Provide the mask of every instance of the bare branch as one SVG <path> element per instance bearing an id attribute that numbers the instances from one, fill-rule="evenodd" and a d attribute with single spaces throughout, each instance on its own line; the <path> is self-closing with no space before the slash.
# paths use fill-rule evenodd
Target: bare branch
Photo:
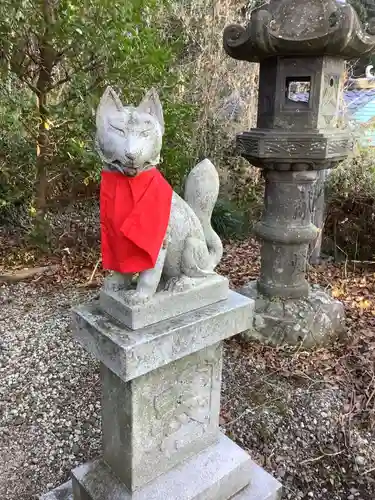
<path id="1" fill-rule="evenodd" d="M 88 87 L 86 88 L 86 92 L 89 93 L 94 89 L 99 86 L 103 79 L 103 77 L 97 77 L 93 83 Z M 64 106 L 65 104 L 74 100 L 74 97 L 72 97 L 68 95 L 68 96 L 56 105 L 54 106 Z"/>
<path id="2" fill-rule="evenodd" d="M 49 86 L 48 91 L 51 91 L 64 84 L 71 80 L 73 76 L 73 72 L 72 74 L 68 74 L 67 70 L 66 72 L 66 76 L 53 84 Z"/>
<path id="3" fill-rule="evenodd" d="M 11 70 L 20 80 L 21 81 L 27 85 L 32 92 L 38 95 L 39 91 L 35 85 L 26 78 L 25 74 L 29 66 L 29 64 L 28 64 L 24 67 L 17 64 L 12 63 L 11 58 L 10 60 L 7 56 L 5 59 L 10 63 Z"/>
<path id="4" fill-rule="evenodd" d="M 32 52 L 27 49 L 25 52 L 26 54 L 31 60 L 35 65 L 39 65 L 40 63 L 41 62 L 37 60 Z"/>
<path id="5" fill-rule="evenodd" d="M 49 87 L 48 91 L 49 91 L 53 90 L 67 82 L 71 80 L 76 73 L 74 71 L 69 74 L 66 71 L 66 76 L 63 78 L 59 80 Z M 80 73 L 87 73 L 99 67 L 100 65 L 104 59 L 103 58 L 96 61 L 93 61 L 89 64 L 80 69 L 79 70 Z"/>
<path id="6" fill-rule="evenodd" d="M 20 80 L 28 86 L 31 91 L 37 95 L 41 94 L 40 93 L 40 92 L 36 86 L 29 81 L 24 77 L 20 77 Z"/>

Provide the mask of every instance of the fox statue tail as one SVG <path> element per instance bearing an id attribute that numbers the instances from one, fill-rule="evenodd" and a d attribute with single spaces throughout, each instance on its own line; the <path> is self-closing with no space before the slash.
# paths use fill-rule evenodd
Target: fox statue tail
<path id="1" fill-rule="evenodd" d="M 220 261 L 223 255 L 223 246 L 219 237 L 212 227 L 211 222 L 211 216 L 219 194 L 219 176 L 217 170 L 210 160 L 204 159 L 193 168 L 186 179 L 184 198 L 197 216 L 201 223 L 210 257 L 212 271 Z"/>

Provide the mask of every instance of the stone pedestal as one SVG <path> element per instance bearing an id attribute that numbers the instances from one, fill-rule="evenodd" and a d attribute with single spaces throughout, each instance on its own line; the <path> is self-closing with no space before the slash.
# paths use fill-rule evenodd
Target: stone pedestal
<path id="1" fill-rule="evenodd" d="M 231 498 L 242 500 L 276 500 L 280 498 L 281 488 L 280 484 L 254 464 L 247 453 L 219 431 L 219 421 L 222 357 L 222 341 L 251 327 L 254 301 L 231 291 L 228 298 L 210 305 L 134 331 L 102 312 L 97 302 L 74 310 L 74 333 L 80 343 L 101 362 L 103 454 L 101 458 L 72 470 L 72 481 L 45 496 L 43 500 L 227 500 Z"/>
<path id="2" fill-rule="evenodd" d="M 306 279 L 306 269 L 309 246 L 316 237 L 317 229 L 311 222 L 313 198 L 314 192 L 312 188 L 317 176 L 317 171 L 309 171 L 306 164 L 294 164 L 295 171 L 269 170 L 264 172 L 266 182 L 263 218 L 255 227 L 255 233 L 262 242 L 261 253 L 261 272 L 258 280 L 243 287 L 239 292 L 255 300 L 255 312 L 253 329 L 244 334 L 244 338 L 256 338 L 268 343 L 277 344 L 285 342 L 292 344 L 302 343 L 306 347 L 322 344 L 343 331 L 345 317 L 342 303 L 334 299 L 326 292 L 318 287 L 311 287 Z"/>
<path id="3" fill-rule="evenodd" d="M 262 169 L 266 182 L 264 216 L 255 230 L 262 244 L 261 257 L 261 272 L 256 289 L 253 283 L 243 289 L 243 293 L 256 299 L 255 329 L 246 336 L 255 336 L 271 343 L 289 342 L 293 344 L 303 342 L 305 346 L 320 344 L 341 332 L 344 327 L 344 307 L 323 290 L 310 288 L 305 276 L 309 245 L 311 250 L 314 241 L 318 246 L 312 257 L 313 262 L 318 257 L 321 234 L 318 238 L 317 228 L 311 222 L 311 214 L 314 210 L 313 189 L 319 170 L 328 172 L 345 159 L 352 148 L 352 139 L 348 129 L 342 128 L 340 117 L 345 77 L 345 61 L 375 51 L 375 36 L 364 29 L 354 9 L 348 3 L 335 0 L 277 0 L 264 3 L 250 12 L 247 26 L 230 25 L 225 28 L 223 36 L 224 49 L 230 57 L 239 60 L 259 63 L 259 94 L 256 127 L 237 136 L 238 152 L 254 166 Z M 316 223 L 320 225 L 324 207 L 315 206 Z M 323 191 L 317 201 L 324 205 Z M 345 26 L 352 26 L 349 33 Z"/>
<path id="4" fill-rule="evenodd" d="M 254 338 L 270 344 L 277 345 L 285 343 L 295 345 L 302 344 L 305 348 L 323 344 L 331 339 L 333 335 L 338 335 L 345 331 L 344 325 L 345 317 L 343 304 L 339 301 L 334 299 L 318 286 L 313 285 L 306 297 L 298 298 L 290 298 L 268 297 L 259 293 L 257 281 L 253 281 L 241 288 L 240 293 L 255 300 L 255 310 L 253 328 L 243 333 L 243 337 L 249 340 Z"/>
<path id="5" fill-rule="evenodd" d="M 261 269 L 258 283 L 259 293 L 270 297 L 291 298 L 298 298 L 307 297 L 309 293 L 309 285 L 305 276 L 309 243 L 314 240 L 317 234 L 317 229 L 311 222 L 311 217 L 313 198 L 312 186 L 316 179 L 317 171 L 308 171 L 306 165 L 298 164 L 294 168 L 298 167 L 302 171 L 284 171 L 274 170 L 264 171 L 265 181 L 264 209 L 262 218 L 255 228 L 255 233 L 262 242 L 261 253 Z"/>
<path id="6" fill-rule="evenodd" d="M 251 472 L 250 474 L 251 480 L 250 484 L 238 493 L 233 496 L 230 500 L 279 500 L 281 497 L 281 486 L 274 478 L 253 462 L 251 462 Z M 73 488 L 72 481 L 68 481 L 51 492 L 43 496 L 41 500 L 73 500 Z M 82 473 L 86 475 L 97 466 L 97 462 L 76 469 L 77 474 Z M 132 498 L 127 491 L 125 497 L 111 496 L 112 500 L 120 500 Z M 161 498 L 168 500 L 175 497 L 170 496 L 172 489 L 167 496 Z M 177 498 L 183 500 L 184 498 L 179 491 Z M 203 459 L 208 455 L 200 454 Z M 190 482 L 190 487 L 197 484 Z M 148 498 L 151 500 L 156 498 L 152 496 Z M 214 500 L 222 498 L 218 496 Z M 196 463 L 197 466 L 201 465 Z"/>

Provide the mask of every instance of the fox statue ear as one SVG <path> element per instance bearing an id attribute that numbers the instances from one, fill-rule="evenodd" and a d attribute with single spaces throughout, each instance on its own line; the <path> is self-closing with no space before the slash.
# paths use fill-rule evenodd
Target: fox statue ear
<path id="1" fill-rule="evenodd" d="M 119 97 L 112 87 L 108 86 L 104 92 L 101 98 L 97 109 L 96 116 L 96 127 L 98 128 L 103 125 L 107 121 L 109 116 L 117 113 L 123 109 L 123 106 Z"/>
<path id="2" fill-rule="evenodd" d="M 150 114 L 158 120 L 163 134 L 164 132 L 164 122 L 162 105 L 157 92 L 156 89 L 153 88 L 148 91 L 143 99 L 139 105 L 137 109 L 141 112 Z"/>

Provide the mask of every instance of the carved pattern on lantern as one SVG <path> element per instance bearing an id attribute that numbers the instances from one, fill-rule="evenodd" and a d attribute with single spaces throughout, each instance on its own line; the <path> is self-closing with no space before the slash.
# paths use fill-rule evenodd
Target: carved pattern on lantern
<path id="1" fill-rule="evenodd" d="M 328 142 L 328 148 L 327 150 L 330 155 L 338 154 L 343 152 L 347 150 L 350 141 L 348 137 L 347 139 L 342 139 Z"/>
<path id="2" fill-rule="evenodd" d="M 305 156 L 309 157 L 314 156 L 315 152 L 320 152 L 325 146 L 324 142 L 311 142 L 311 140 L 305 141 L 296 142 L 292 141 L 284 141 L 270 140 L 268 139 L 264 144 L 264 149 L 265 153 L 285 153 L 291 156 L 296 157 L 300 157 L 301 153 Z"/>

